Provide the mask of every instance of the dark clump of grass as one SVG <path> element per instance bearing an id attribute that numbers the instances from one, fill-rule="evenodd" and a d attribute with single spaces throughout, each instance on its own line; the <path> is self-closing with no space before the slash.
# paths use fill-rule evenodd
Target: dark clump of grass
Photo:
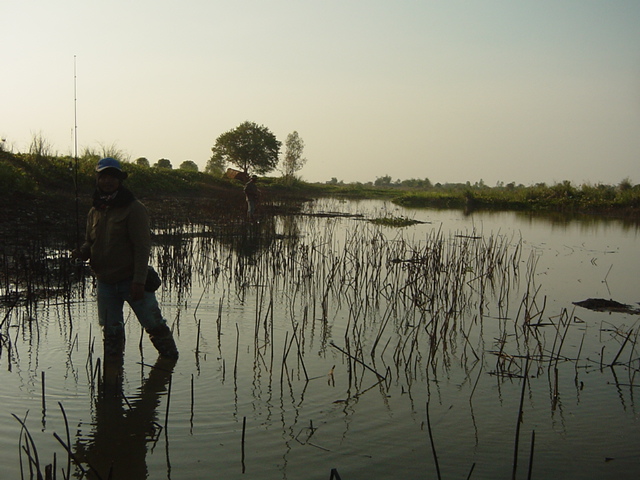
<path id="1" fill-rule="evenodd" d="M 400 216 L 399 217 L 393 216 L 386 216 L 368 220 L 375 225 L 390 227 L 406 227 L 421 223 L 420 221 L 415 220 Z"/>

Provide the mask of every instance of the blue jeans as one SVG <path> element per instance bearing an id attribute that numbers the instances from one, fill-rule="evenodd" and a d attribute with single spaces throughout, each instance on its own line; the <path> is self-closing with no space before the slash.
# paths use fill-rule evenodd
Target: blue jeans
<path id="1" fill-rule="evenodd" d="M 253 219 L 255 213 L 256 205 L 256 199 L 247 197 L 247 214 L 249 219 Z"/>
<path id="2" fill-rule="evenodd" d="M 103 328 L 105 336 L 124 336 L 124 324 L 123 307 L 125 301 L 129 304 L 141 324 L 147 331 L 160 326 L 167 322 L 162 316 L 158 303 L 154 293 L 145 291 L 142 299 L 135 301 L 131 301 L 130 295 L 131 279 L 112 284 L 97 281 L 97 300 L 99 323 Z"/>

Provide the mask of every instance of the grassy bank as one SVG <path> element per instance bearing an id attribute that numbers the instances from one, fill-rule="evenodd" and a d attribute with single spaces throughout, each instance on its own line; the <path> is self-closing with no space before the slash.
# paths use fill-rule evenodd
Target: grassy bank
<path id="1" fill-rule="evenodd" d="M 553 211 L 630 216 L 640 216 L 640 186 L 624 181 L 617 185 L 573 185 L 567 181 L 550 186 L 543 184 L 528 186 L 509 184 L 505 186 L 488 187 L 484 185 L 456 184 L 438 184 L 419 188 L 400 185 L 377 186 L 372 184 L 313 183 L 299 182 L 285 184 L 281 178 L 265 177 L 260 180 L 261 188 L 270 196 L 314 197 L 329 196 L 352 198 L 384 198 L 406 207 L 453 208 L 471 210 L 520 210 Z M 53 196 L 58 198 L 90 195 L 93 190 L 97 158 L 47 157 L 30 154 L 15 154 L 0 150 L 0 187 L 6 194 L 14 197 L 45 198 Z M 201 172 L 143 166 L 126 162 L 126 169 L 129 174 L 127 184 L 140 198 L 185 197 L 207 197 L 212 198 L 242 195 L 241 184 L 237 181 Z"/>
<path id="2" fill-rule="evenodd" d="M 427 207 L 499 210 L 519 210 L 554 211 L 599 214 L 616 214 L 634 216 L 640 214 L 640 187 L 623 184 L 617 186 L 599 185 L 588 185 L 574 186 L 567 182 L 551 186 L 541 185 L 507 188 L 471 188 L 414 192 L 407 192 L 395 198 L 394 202 L 407 207 Z"/>
<path id="3" fill-rule="evenodd" d="M 71 193 L 75 196 L 76 186 L 80 194 L 92 193 L 95 183 L 95 166 L 98 158 L 85 158 L 75 159 L 71 157 L 40 157 L 28 154 L 13 154 L 0 151 L 0 188 L 10 194 L 42 195 Z M 211 189 L 229 187 L 229 182 L 224 179 L 194 171 L 146 167 L 131 163 L 125 163 L 125 170 L 130 174 L 126 184 L 141 196 L 186 195 L 197 195 Z"/>

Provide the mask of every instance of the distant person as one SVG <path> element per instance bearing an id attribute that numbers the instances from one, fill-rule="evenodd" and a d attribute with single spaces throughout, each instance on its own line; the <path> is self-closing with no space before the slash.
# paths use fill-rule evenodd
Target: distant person
<path id="1" fill-rule="evenodd" d="M 247 217 L 249 221 L 253 222 L 255 218 L 255 212 L 256 206 L 260 196 L 260 192 L 257 186 L 257 181 L 258 177 L 254 174 L 245 185 L 244 188 L 244 192 L 246 197 L 247 205 Z"/>
<path id="2" fill-rule="evenodd" d="M 123 309 L 125 301 L 129 304 L 141 324 L 149 335 L 152 343 L 162 357 L 178 359 L 178 353 L 172 333 L 160 311 L 153 288 L 145 288 L 151 246 L 149 217 L 146 208 L 122 183 L 127 177 L 127 173 L 122 171 L 120 162 L 112 158 L 102 158 L 96 167 L 97 177 L 92 207 L 88 214 L 85 243 L 72 253 L 72 257 L 88 260 L 97 280 L 97 299 L 99 323 L 103 329 L 103 337 L 105 358 L 122 358 L 125 339 Z"/>

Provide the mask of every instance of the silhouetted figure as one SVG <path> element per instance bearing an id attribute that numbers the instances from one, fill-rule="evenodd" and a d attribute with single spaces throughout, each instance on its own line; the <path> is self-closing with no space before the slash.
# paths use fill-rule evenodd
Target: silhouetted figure
<path id="1" fill-rule="evenodd" d="M 108 157 L 100 160 L 96 168 L 97 176 L 92 208 L 88 214 L 85 241 L 79 249 L 72 252 L 72 257 L 88 261 L 97 279 L 97 297 L 99 322 L 102 328 L 105 356 L 119 357 L 123 354 L 125 342 L 123 309 L 124 301 L 130 305 L 140 323 L 145 329 L 158 352 L 167 358 L 178 358 L 178 353 L 172 333 L 162 315 L 154 292 L 159 283 L 153 289 L 148 283 L 150 272 L 148 265 L 151 246 L 151 236 L 148 213 L 145 207 L 122 183 L 127 177 L 127 173 L 123 172 L 119 161 Z"/>
<path id="2" fill-rule="evenodd" d="M 258 201 L 260 196 L 260 192 L 257 186 L 257 176 L 253 175 L 248 182 L 244 185 L 244 192 L 246 197 L 247 205 L 247 219 L 251 222 L 253 222 L 255 218 L 255 212 Z"/>

